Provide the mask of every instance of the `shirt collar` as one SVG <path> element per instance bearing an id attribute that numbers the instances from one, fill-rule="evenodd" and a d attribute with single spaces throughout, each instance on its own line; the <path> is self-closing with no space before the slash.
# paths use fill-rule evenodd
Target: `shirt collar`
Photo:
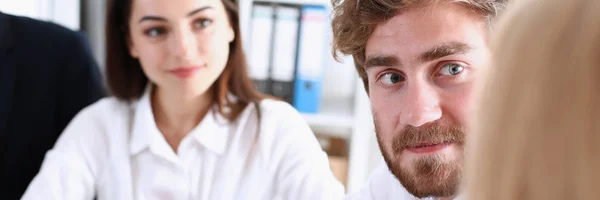
<path id="1" fill-rule="evenodd" d="M 152 140 L 152 132 L 159 133 L 158 129 L 156 126 L 150 103 L 150 94 L 152 90 L 152 86 L 149 84 L 146 89 L 142 97 L 138 101 L 136 105 L 133 123 L 132 133 L 130 147 L 130 151 L 131 155 L 139 153 L 149 147 Z"/>
<path id="2" fill-rule="evenodd" d="M 216 104 L 215 107 L 209 110 L 206 115 L 200 123 L 192 130 L 188 136 L 193 138 L 197 142 L 206 148 L 215 153 L 220 155 L 225 152 L 228 143 L 229 135 L 229 131 L 231 123 L 222 115 L 218 112 L 216 112 Z"/>
<path id="3" fill-rule="evenodd" d="M 172 152 L 156 125 L 152 111 L 150 95 L 154 86 L 149 85 L 142 96 L 137 103 L 134 116 L 131 141 L 130 146 L 130 155 L 134 155 L 139 153 L 148 148 L 150 148 L 156 153 Z M 230 122 L 222 115 L 214 109 L 210 109 L 202 120 L 183 140 L 192 139 L 209 150 L 219 155 L 225 152 L 228 142 L 229 136 Z"/>

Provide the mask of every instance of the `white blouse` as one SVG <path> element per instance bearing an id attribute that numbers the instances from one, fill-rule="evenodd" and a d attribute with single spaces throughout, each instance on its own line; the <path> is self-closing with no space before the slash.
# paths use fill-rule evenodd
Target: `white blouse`
<path id="1" fill-rule="evenodd" d="M 120 200 L 140 199 L 147 200 L 158 199 L 165 200 L 210 199 L 218 200 L 241 199 L 322 199 L 330 200 L 342 199 L 344 194 L 343 186 L 336 179 L 330 169 L 326 153 L 322 150 L 308 125 L 295 109 L 286 103 L 273 100 L 263 100 L 260 104 L 263 119 L 258 127 L 255 106 L 250 103 L 235 121 L 230 123 L 217 112 L 210 111 L 206 116 L 181 142 L 176 154 L 156 127 L 148 91 L 138 102 L 129 104 L 113 98 L 106 98 L 82 110 L 64 131 L 52 150 L 47 153 L 41 169 L 28 188 L 22 199 L 91 200 L 96 195 L 97 199 Z"/>

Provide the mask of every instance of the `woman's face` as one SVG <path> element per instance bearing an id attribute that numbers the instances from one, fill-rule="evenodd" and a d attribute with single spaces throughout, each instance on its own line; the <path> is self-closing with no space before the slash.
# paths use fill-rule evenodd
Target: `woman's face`
<path id="1" fill-rule="evenodd" d="M 229 53 L 229 44 L 234 38 L 234 32 L 231 26 L 225 9 L 221 0 L 132 0 L 131 15 L 129 22 L 129 50 L 132 57 L 139 59 L 145 75 L 161 90 L 190 97 L 201 95 L 215 82 L 227 64 Z"/>

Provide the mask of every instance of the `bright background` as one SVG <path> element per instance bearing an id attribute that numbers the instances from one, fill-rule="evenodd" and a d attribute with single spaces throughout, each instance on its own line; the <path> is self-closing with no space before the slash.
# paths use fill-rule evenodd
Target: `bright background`
<path id="1" fill-rule="evenodd" d="M 343 63 L 334 62 L 330 52 L 330 30 L 324 57 L 327 61 L 323 66 L 322 93 L 318 113 L 303 113 L 304 118 L 309 124 L 319 139 L 323 148 L 329 153 L 332 169 L 337 177 L 345 184 L 348 192 L 355 192 L 364 184 L 370 172 L 377 166 L 383 163 L 375 137 L 369 102 L 362 85 L 357 76 L 351 58 L 346 56 Z M 77 31 L 82 31 L 87 35 L 93 52 L 102 72 L 104 67 L 104 17 L 107 0 L 0 0 L 0 11 L 9 14 L 24 16 L 53 22 Z M 252 21 L 252 6 L 257 3 L 281 3 L 294 6 L 313 5 L 325 6 L 329 13 L 331 9 L 330 0 L 240 0 L 240 19 L 246 47 L 248 51 L 249 37 Z M 329 20 L 326 25 L 329 29 Z"/>

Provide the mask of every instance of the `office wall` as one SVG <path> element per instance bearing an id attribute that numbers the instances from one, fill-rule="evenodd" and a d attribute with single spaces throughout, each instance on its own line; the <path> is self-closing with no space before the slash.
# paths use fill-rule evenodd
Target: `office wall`
<path id="1" fill-rule="evenodd" d="M 9 14 L 24 16 L 47 21 L 51 21 L 74 30 L 79 30 L 80 26 L 80 0 L 0 0 L 0 11 Z"/>
<path id="2" fill-rule="evenodd" d="M 82 25 L 82 29 L 87 35 L 91 45 L 92 51 L 100 67 L 100 71 L 104 73 L 105 59 L 105 20 L 106 8 L 107 0 L 89 0 L 87 1 L 82 1 Z"/>

